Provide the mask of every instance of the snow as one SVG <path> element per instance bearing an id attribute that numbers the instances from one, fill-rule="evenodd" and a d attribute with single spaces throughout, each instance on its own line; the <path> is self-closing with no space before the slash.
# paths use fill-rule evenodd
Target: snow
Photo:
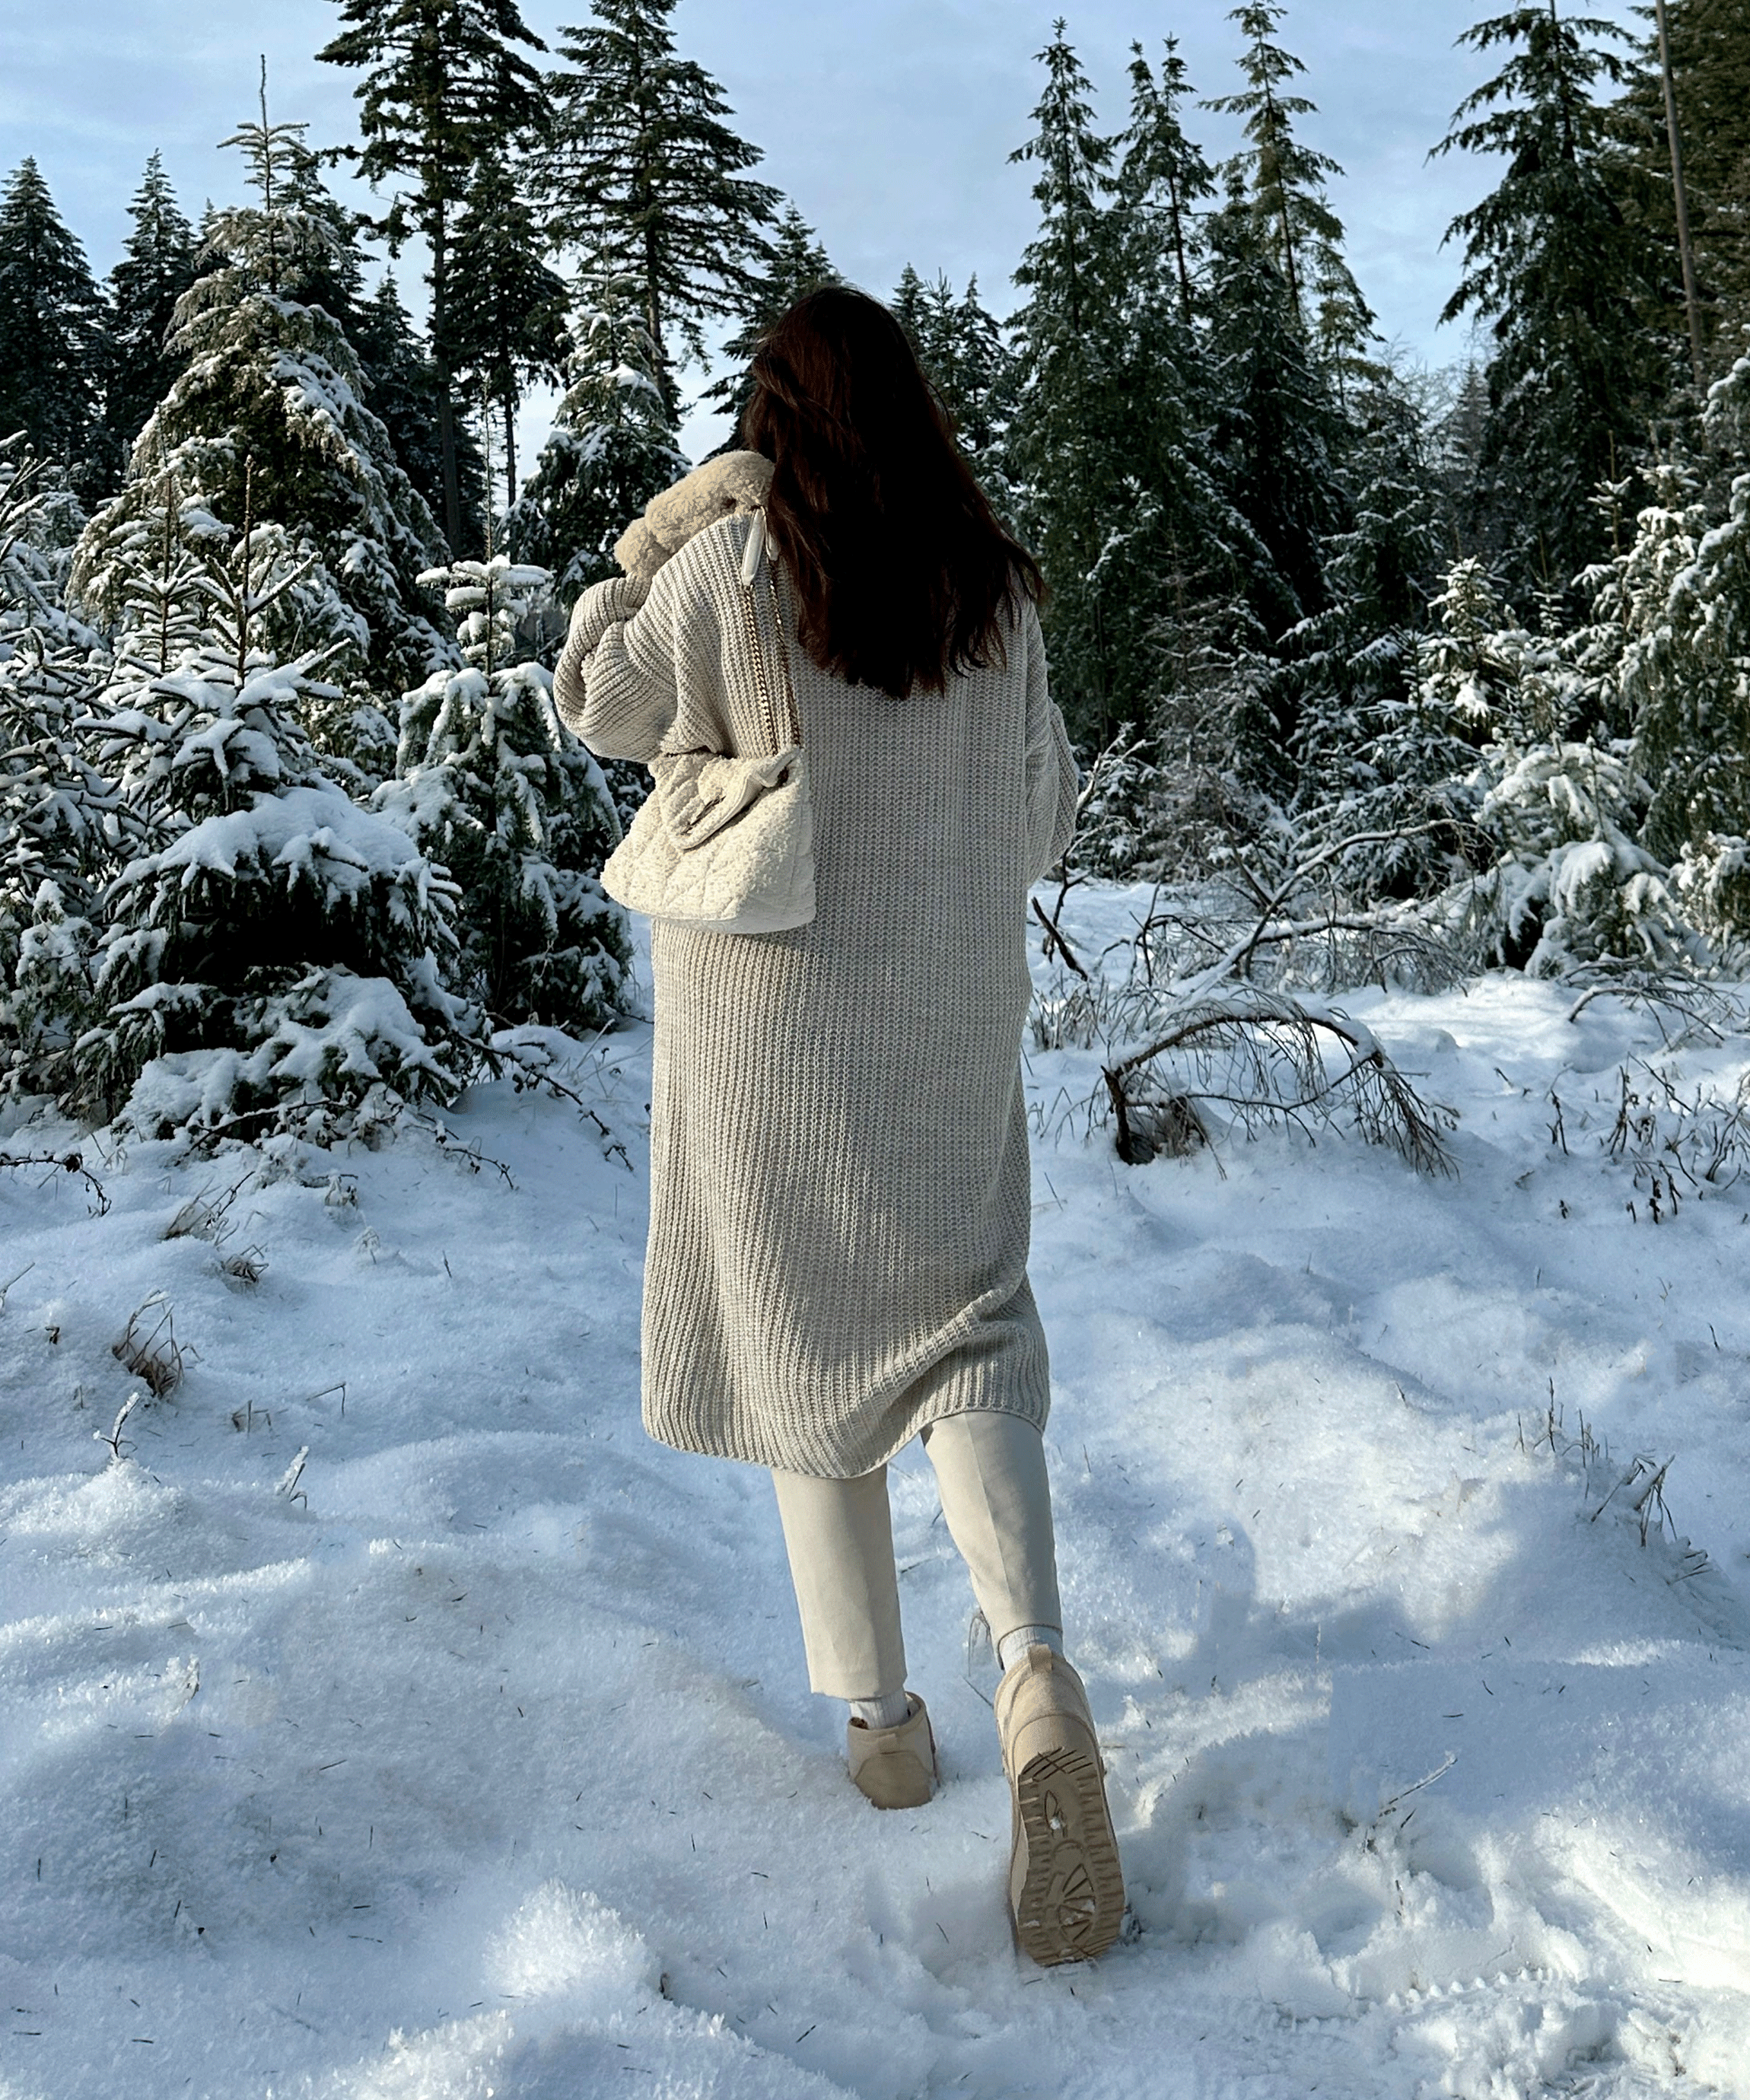
<path id="1" fill-rule="evenodd" d="M 240 867 L 284 868 L 293 879 L 320 885 L 330 903 L 351 903 L 377 884 L 423 883 L 421 858 L 403 828 L 356 804 L 345 792 L 322 781 L 252 796 L 251 807 L 207 817 L 189 828 L 147 863 L 159 869 L 182 869 L 185 886 L 208 871 L 235 879 Z"/>
<path id="2" fill-rule="evenodd" d="M 1034 1281 L 1054 1351 L 1053 1464 L 1069 1634 L 1100 1724 L 1138 1931 L 1093 1970 L 1034 1971 L 1012 1952 L 1002 1906 L 1007 1807 L 965 1582 L 915 1453 L 894 1469 L 895 1520 L 913 1676 L 936 1716 L 947 1785 L 927 1810 L 882 1817 L 844 1780 L 840 1711 L 808 1695 L 773 1497 L 762 1476 L 651 1446 L 636 1418 L 647 1030 L 571 1050 L 567 1082 L 629 1147 L 631 1171 L 571 1103 L 486 1085 L 449 1118 L 458 1140 L 187 1158 L 165 1142 L 111 1157 L 70 1129 L 14 1128 L 7 1150 L 83 1154 L 112 1206 L 94 1217 L 80 1176 L 43 1165 L 0 1176 L 0 2093 L 7 2100 L 485 2100 L 637 2092 L 752 2100 L 952 2095 L 1500 2100 L 1548 2089 L 1611 2095 L 1750 2089 L 1750 1543 L 1747 1184 L 1694 1190 L 1653 1224 L 1644 1174 L 1607 1146 L 1631 1059 L 1729 1103 L 1750 1064 L 1740 1037 L 1668 1052 L 1644 1012 L 1505 973 L 1444 995 L 1352 994 L 1345 1005 L 1428 1093 L 1459 1110 L 1456 1181 L 1420 1180 L 1387 1151 L 1278 1134 L 1129 1169 L 1073 1113 L 1099 1075 L 1091 1052 L 1029 1052 L 1036 1149 Z M 105 1438 L 138 1379 L 110 1352 L 152 1291 L 165 1293 L 187 1374 Z M 1144 894 L 1091 886 L 1065 913 L 1079 954 L 1118 937 Z M 1639 1453 L 1673 1464 L 1643 1542 L 1626 1477 Z"/>

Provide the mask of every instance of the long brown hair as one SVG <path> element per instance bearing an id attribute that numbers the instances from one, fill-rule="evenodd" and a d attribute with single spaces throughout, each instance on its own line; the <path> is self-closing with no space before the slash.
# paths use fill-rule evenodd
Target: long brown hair
<path id="1" fill-rule="evenodd" d="M 898 320 L 875 299 L 848 287 L 828 286 L 805 294 L 768 331 L 752 363 L 754 390 L 743 417 L 740 442 L 775 463 L 767 511 L 774 540 L 797 592 L 800 642 L 820 668 L 901 699 L 915 689 L 942 691 L 950 675 L 1002 661 L 1003 628 L 1025 594 L 1038 600 L 1043 587 L 1035 561 L 1000 525 L 963 458 L 947 418 Z"/>

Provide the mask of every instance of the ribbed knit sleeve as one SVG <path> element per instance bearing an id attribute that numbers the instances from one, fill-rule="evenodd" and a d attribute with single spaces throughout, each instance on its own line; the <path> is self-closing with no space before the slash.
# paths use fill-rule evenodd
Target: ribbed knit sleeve
<path id="1" fill-rule="evenodd" d="M 675 716 L 677 703 L 672 650 L 663 645 L 661 612 L 658 612 L 655 635 L 646 635 L 641 648 L 635 631 L 644 624 L 650 586 L 641 579 L 623 576 L 592 586 L 578 599 L 555 674 L 555 699 L 561 717 L 597 757 L 647 761 L 658 751 Z"/>
<path id="2" fill-rule="evenodd" d="M 1074 832 L 1078 785 L 1078 772 L 1060 712 L 1050 699 L 1043 641 L 1036 611 L 1029 603 L 1024 616 L 1021 635 L 1027 654 L 1025 765 L 1029 881 L 1038 882 L 1060 862 Z"/>

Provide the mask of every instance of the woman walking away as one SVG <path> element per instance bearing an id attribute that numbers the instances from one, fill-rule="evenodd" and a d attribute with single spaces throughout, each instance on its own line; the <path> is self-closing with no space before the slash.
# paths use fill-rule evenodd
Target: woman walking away
<path id="1" fill-rule="evenodd" d="M 714 827 L 728 838 L 747 797 L 804 786 L 812 822 L 813 896 L 796 886 L 777 931 L 721 931 L 659 911 L 651 935 L 655 1002 L 649 1246 L 643 1314 L 643 1420 L 663 1442 L 772 1470 L 814 1690 L 849 1702 L 849 1776 L 877 1807 L 917 1807 L 935 1790 L 935 1745 L 923 1700 L 906 1689 L 885 1465 L 921 1436 L 1004 1672 L 994 1705 L 1014 1803 L 1010 1898 L 1019 1946 L 1043 1964 L 1098 1956 L 1119 1930 L 1124 1893 L 1095 1734 L 1082 1682 L 1065 1659 L 1043 1430 L 1049 1405 L 1047 1350 L 1026 1276 L 1031 1178 L 1018 1052 L 1030 993 L 1025 943 L 1028 890 L 1065 850 L 1074 818 L 1075 769 L 1046 680 L 1034 562 L 996 523 L 897 321 L 866 295 L 835 287 L 806 296 L 771 329 L 755 360 L 742 443 L 655 500 L 615 549 L 627 571 L 580 600 L 557 677 L 561 712 L 597 754 L 656 762 L 660 818 L 671 870 Z M 676 753 L 782 759 L 724 789 L 725 763 Z"/>

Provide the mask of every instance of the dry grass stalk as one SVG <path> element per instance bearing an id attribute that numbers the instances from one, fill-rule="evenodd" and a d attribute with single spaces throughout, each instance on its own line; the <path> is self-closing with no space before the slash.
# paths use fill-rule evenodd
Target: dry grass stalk
<path id="1" fill-rule="evenodd" d="M 112 1354 L 157 1398 L 165 1397 L 180 1384 L 185 1372 L 187 1357 L 174 1335 L 173 1311 L 163 1291 L 152 1292 L 132 1312 L 122 1336 L 112 1347 Z"/>

